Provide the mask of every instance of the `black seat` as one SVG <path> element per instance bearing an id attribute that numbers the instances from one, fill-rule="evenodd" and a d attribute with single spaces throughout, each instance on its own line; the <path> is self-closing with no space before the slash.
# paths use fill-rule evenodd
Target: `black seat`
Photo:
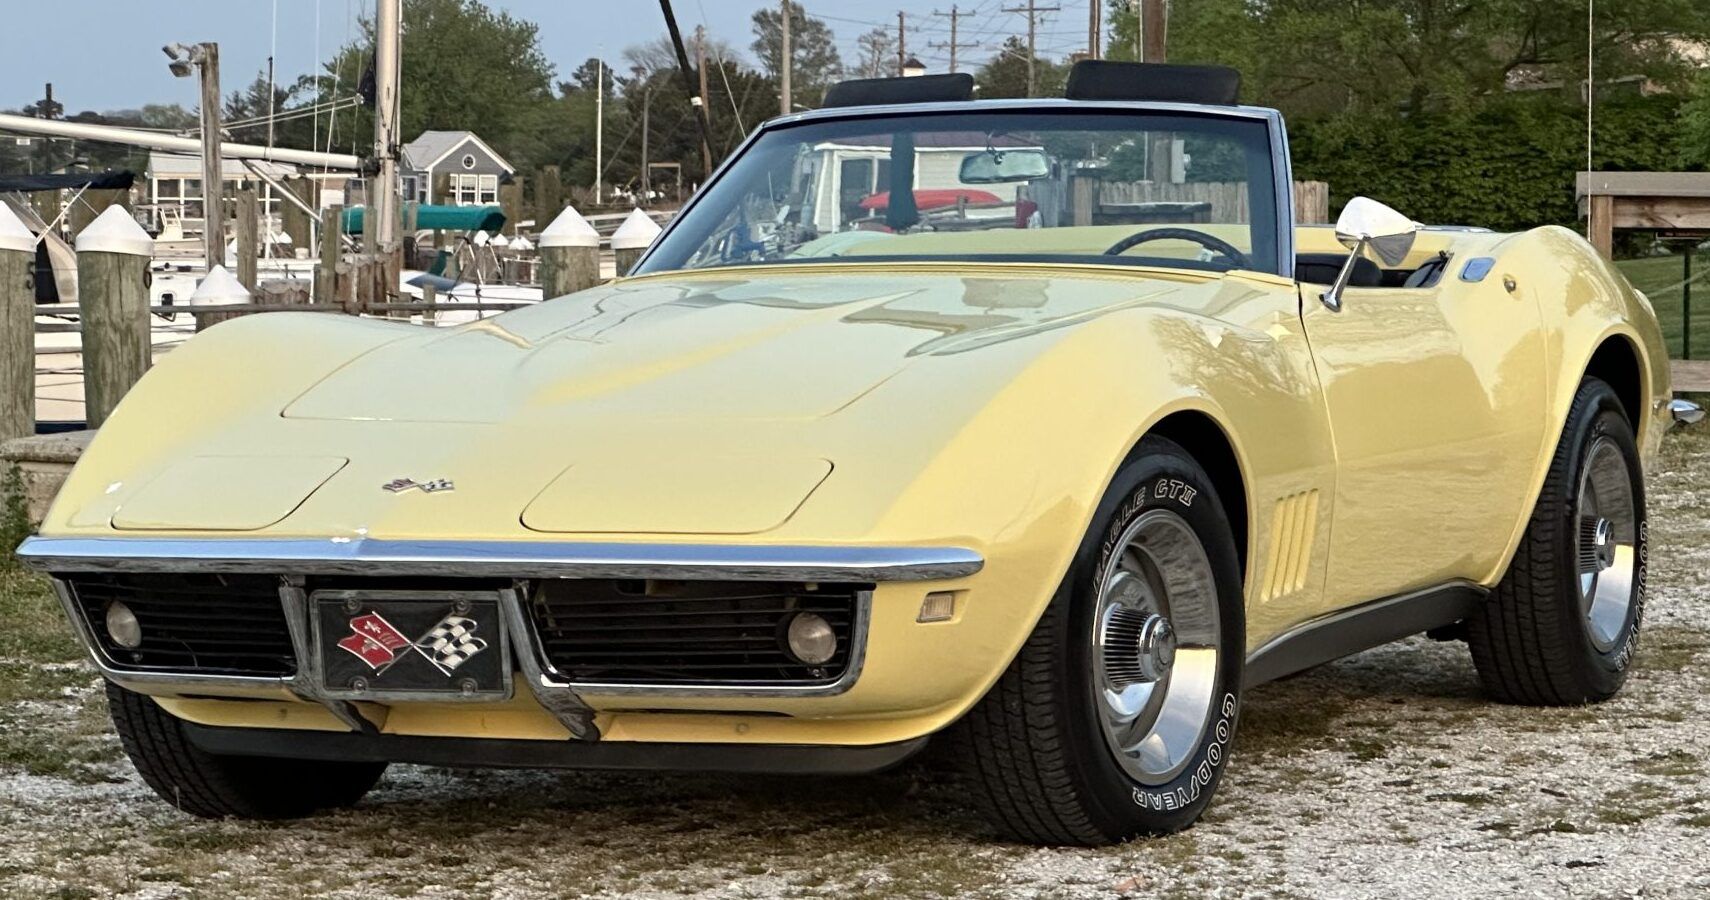
<path id="1" fill-rule="evenodd" d="M 1297 256 L 1295 273 L 1296 279 L 1300 282 L 1327 286 L 1333 284 L 1348 258 L 1348 254 L 1322 253 L 1304 253 Z M 1383 271 L 1377 264 L 1362 256 L 1355 264 L 1349 287 L 1372 288 L 1383 286 Z"/>

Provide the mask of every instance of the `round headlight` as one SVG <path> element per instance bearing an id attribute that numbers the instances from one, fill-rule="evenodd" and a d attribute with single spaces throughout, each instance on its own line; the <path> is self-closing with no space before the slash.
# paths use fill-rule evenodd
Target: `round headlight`
<path id="1" fill-rule="evenodd" d="M 124 603 L 116 601 L 108 604 L 105 613 L 105 623 L 107 631 L 112 640 L 119 646 L 134 649 L 142 644 L 142 633 L 140 624 L 133 612 Z"/>
<path id="2" fill-rule="evenodd" d="M 796 660 L 809 665 L 822 665 L 830 661 L 836 652 L 837 644 L 836 634 L 827 620 L 821 616 L 813 613 L 799 613 L 792 618 L 787 627 L 787 649 Z"/>

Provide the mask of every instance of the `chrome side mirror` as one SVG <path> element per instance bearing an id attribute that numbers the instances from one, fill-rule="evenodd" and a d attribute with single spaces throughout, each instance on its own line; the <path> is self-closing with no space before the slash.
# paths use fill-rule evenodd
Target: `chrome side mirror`
<path id="1" fill-rule="evenodd" d="M 1350 250 L 1350 255 L 1331 287 L 1319 298 L 1330 311 L 1340 311 L 1344 294 L 1356 266 L 1369 250 L 1388 266 L 1400 266 L 1410 253 L 1421 226 L 1406 216 L 1383 204 L 1365 197 L 1356 197 L 1347 204 L 1336 223 L 1337 240 Z"/>

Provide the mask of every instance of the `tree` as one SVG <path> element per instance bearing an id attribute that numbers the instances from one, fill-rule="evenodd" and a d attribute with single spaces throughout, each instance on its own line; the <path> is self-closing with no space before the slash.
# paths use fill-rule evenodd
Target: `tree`
<path id="1" fill-rule="evenodd" d="M 545 134 L 552 125 L 554 69 L 540 48 L 538 26 L 505 13 L 496 13 L 479 0 L 404 0 L 405 35 L 402 43 L 401 134 L 405 141 L 428 129 L 474 131 L 516 166 L 530 167 L 546 152 Z M 372 63 L 372 21 L 364 23 L 365 41 L 346 47 L 329 63 L 320 88 L 326 98 L 355 96 L 363 73 Z M 353 113 L 341 113 L 336 121 L 336 148 L 366 154 L 372 149 L 373 111 L 363 108 Z"/>
<path id="2" fill-rule="evenodd" d="M 1169 56 L 1173 62 L 1216 62 L 1240 68 L 1247 80 L 1247 97 L 1299 116 L 1464 110 L 1515 87 L 1572 87 L 1583 82 L 1587 66 L 1587 0 L 1200 0 L 1171 6 Z M 1597 4 L 1594 44 L 1599 80 L 1639 75 L 1675 89 L 1685 84 L 1691 66 L 1680 49 L 1710 38 L 1710 5 L 1698 0 L 1644 0 Z M 1137 28 L 1134 8 L 1127 0 L 1110 0 L 1110 57 L 1133 59 Z"/>
<path id="3" fill-rule="evenodd" d="M 278 146 L 307 147 L 312 143 L 312 117 L 302 115 L 286 118 L 293 106 L 296 87 L 287 88 L 275 84 L 270 86 L 264 69 L 245 89 L 231 92 L 223 102 L 222 123 L 252 122 L 252 124 L 224 125 L 232 140 L 243 143 L 265 144 L 270 141 Z M 271 129 L 268 121 L 270 117 L 275 120 Z"/>
<path id="4" fill-rule="evenodd" d="M 823 20 L 809 16 L 799 3 L 790 2 L 792 78 L 792 99 L 806 106 L 819 106 L 827 88 L 842 77 L 843 67 L 833 33 Z M 753 14 L 752 23 L 755 39 L 751 47 L 767 76 L 777 80 L 782 73 L 781 34 L 782 13 L 778 8 L 762 7 Z"/>
<path id="5" fill-rule="evenodd" d="M 979 97 L 986 99 L 1028 97 L 1028 49 L 1024 40 L 1012 34 L 1004 43 L 996 54 L 976 72 L 975 77 Z M 1035 56 L 1033 60 L 1035 96 L 1061 96 L 1067 76 L 1067 66 Z"/>
<path id="6" fill-rule="evenodd" d="M 1694 82 L 1689 96 L 1682 106 L 1680 112 L 1680 134 L 1683 160 L 1686 164 L 1701 167 L 1710 167 L 1710 70 L 1698 75 Z"/>
<path id="7" fill-rule="evenodd" d="M 878 78 L 896 74 L 894 66 L 895 46 L 893 38 L 885 28 L 875 28 L 856 39 L 860 54 L 855 73 L 860 78 Z"/>

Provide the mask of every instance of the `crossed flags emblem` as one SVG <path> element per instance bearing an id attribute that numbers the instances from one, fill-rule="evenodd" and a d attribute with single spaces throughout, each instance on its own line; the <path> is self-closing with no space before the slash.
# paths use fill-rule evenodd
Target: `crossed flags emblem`
<path id="1" fill-rule="evenodd" d="M 464 616 L 448 615 L 421 637 L 412 642 L 378 613 L 371 612 L 349 621 L 352 634 L 338 641 L 337 645 L 361 659 L 378 675 L 395 664 L 406 648 L 412 649 L 448 677 L 465 662 L 487 649 L 489 643 L 475 634 L 479 623 Z"/>

